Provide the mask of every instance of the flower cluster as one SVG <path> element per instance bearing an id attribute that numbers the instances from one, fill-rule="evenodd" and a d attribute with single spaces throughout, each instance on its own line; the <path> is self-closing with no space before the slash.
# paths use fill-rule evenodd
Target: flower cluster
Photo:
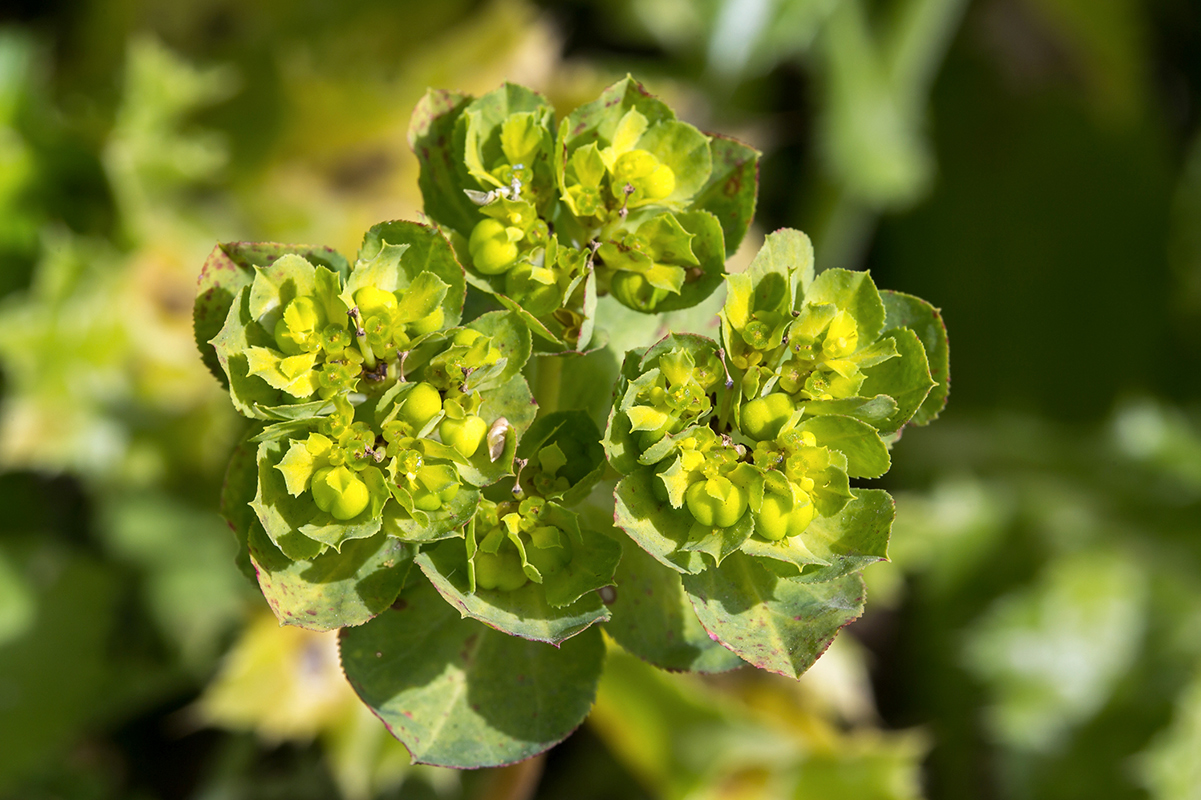
<path id="1" fill-rule="evenodd" d="M 694 335 L 670 335 L 644 352 L 628 355 L 605 442 L 612 462 L 625 476 L 616 492 L 618 523 L 655 557 L 682 572 L 697 572 L 706 566 L 698 554 L 708 553 L 714 566 L 736 550 L 789 562 L 800 569 L 823 566 L 818 546 L 805 538 L 815 520 L 834 520 L 855 498 L 849 478 L 882 476 L 890 464 L 886 438 L 914 416 L 933 386 L 924 347 L 912 330 L 889 319 L 885 302 L 867 274 L 832 269 L 814 278 L 808 240 L 791 230 L 773 234 L 747 273 L 728 276 L 730 290 L 721 317 L 724 346 Z"/>
<path id="2" fill-rule="evenodd" d="M 369 232 L 355 266 L 292 251 L 249 269 L 213 345 L 239 410 L 263 421 L 254 433 L 257 488 L 251 505 L 265 534 L 288 558 L 307 560 L 351 540 L 371 538 L 383 529 L 400 540 L 446 536 L 469 520 L 480 500 L 478 490 L 510 472 L 519 430 L 529 425 L 532 407 L 520 371 L 530 351 L 528 330 L 512 312 L 493 312 L 457 328 L 463 301 L 463 274 L 447 241 L 436 230 L 413 223 L 385 223 Z"/>
<path id="3" fill-rule="evenodd" d="M 746 663 L 798 676 L 863 605 L 858 569 L 885 556 L 892 502 L 883 490 L 851 488 L 852 479 L 880 477 L 890 466 L 889 446 L 903 425 L 933 420 L 946 398 L 946 337 L 936 310 L 914 297 L 878 291 L 867 274 L 833 269 L 815 277 L 809 240 L 795 230 L 773 233 L 745 273 L 725 276 L 725 259 L 747 231 L 754 205 L 757 152 L 732 140 L 700 133 L 627 77 L 560 121 L 542 96 L 511 84 L 478 98 L 430 91 L 415 112 L 409 135 L 419 160 L 426 213 L 439 225 L 385 222 L 369 230 L 353 265 L 327 248 L 254 243 L 219 244 L 202 271 L 194 325 L 203 356 L 252 425 L 227 469 L 221 510 L 241 539 L 240 559 L 281 622 L 340 633 L 341 663 L 357 693 L 422 762 L 464 767 L 511 763 L 549 748 L 578 725 L 591 706 L 606 654 L 600 624 L 626 649 L 666 668 L 715 671 Z M 603 437 L 596 424 L 619 354 L 587 356 L 598 309 L 649 329 L 661 323 L 597 299 L 605 293 L 636 312 L 688 309 L 712 293 L 725 278 L 720 342 L 683 331 L 623 356 Z M 527 366 L 547 407 L 539 410 L 523 374 Z"/>
<path id="4" fill-rule="evenodd" d="M 597 295 L 609 293 L 628 307 L 646 312 L 693 306 L 719 286 L 726 256 L 736 248 L 749 223 L 754 194 L 753 182 L 741 180 L 748 165 L 753 170 L 758 153 L 732 140 L 712 137 L 677 119 L 671 109 L 627 77 L 559 122 L 543 96 L 510 84 L 476 99 L 432 91 L 419 108 L 409 135 L 420 160 L 427 215 L 453 231 L 471 282 L 522 312 L 546 348 L 584 349 L 590 341 Z"/>

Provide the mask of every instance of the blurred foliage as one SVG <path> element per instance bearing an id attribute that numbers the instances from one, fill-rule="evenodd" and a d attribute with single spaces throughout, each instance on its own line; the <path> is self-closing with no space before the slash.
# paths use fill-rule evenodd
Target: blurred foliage
<path id="1" fill-rule="evenodd" d="M 1194 798 L 1201 733 L 1201 428 L 1196 417 L 1201 377 L 1201 11 L 1187 0 L 1093 3 L 1076 0 L 671 0 L 397 3 L 330 4 L 68 0 L 8 5 L 0 18 L 0 460 L 0 797 L 25 798 L 504 797 L 535 780 L 540 797 Z M 732 674 L 705 681 L 659 673 L 614 649 L 591 723 L 532 767 L 458 775 L 412 770 L 395 742 L 347 696 L 322 637 L 272 626 L 233 563 L 234 543 L 213 508 L 237 420 L 192 350 L 189 315 L 195 272 L 215 240 L 329 241 L 348 253 L 371 222 L 416 215 L 416 164 L 403 137 L 413 105 L 429 84 L 479 93 L 507 78 L 541 88 L 563 112 L 630 70 L 702 128 L 734 131 L 765 152 L 757 234 L 788 224 L 812 233 L 821 265 L 870 266 L 876 279 L 941 305 L 953 338 L 954 397 L 940 426 L 900 442 L 893 561 L 867 570 L 873 604 L 851 631 L 796 685 Z"/>

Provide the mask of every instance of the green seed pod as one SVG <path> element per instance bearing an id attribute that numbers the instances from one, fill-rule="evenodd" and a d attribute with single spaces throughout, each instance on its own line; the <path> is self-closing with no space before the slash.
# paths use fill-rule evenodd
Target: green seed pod
<path id="1" fill-rule="evenodd" d="M 528 582 L 528 578 L 524 572 L 520 558 L 515 548 L 510 546 L 495 554 L 477 551 L 473 559 L 477 588 L 488 590 L 511 591 L 521 588 Z"/>
<path id="2" fill-rule="evenodd" d="M 614 297 L 627 306 L 643 312 L 651 312 L 670 293 L 665 289 L 659 288 L 652 285 L 640 274 L 627 271 L 618 271 L 613 276 L 610 283 L 610 290 Z"/>
<path id="3" fill-rule="evenodd" d="M 400 409 L 398 417 L 402 420 L 410 424 L 415 431 L 419 431 L 442 410 L 442 399 L 436 388 L 429 383 L 423 382 L 415 385 L 406 396 Z"/>
<path id="4" fill-rule="evenodd" d="M 751 438 L 760 441 L 774 439 L 795 409 L 792 399 L 788 395 L 781 393 L 774 393 L 745 403 L 742 407 L 740 415 L 742 432 Z"/>
<path id="5" fill-rule="evenodd" d="M 558 286 L 554 284 L 546 284 L 536 280 L 532 277 L 534 266 L 528 263 L 520 263 L 506 274 L 505 289 L 507 295 L 515 300 L 527 311 L 537 317 L 549 314 L 559 307 L 560 301 Z"/>
<path id="6" fill-rule="evenodd" d="M 515 241 L 504 224 L 498 220 L 489 218 L 479 222 L 472 231 L 469 242 L 469 249 L 473 263 L 479 272 L 490 275 L 503 273 L 514 264 L 518 256 L 518 249 Z"/>
<path id="7" fill-rule="evenodd" d="M 529 544 L 526 548 L 527 559 L 544 578 L 559 571 L 571 561 L 572 551 L 568 537 L 557 528 L 550 526 L 540 526 L 529 531 Z"/>
<path id="8" fill-rule="evenodd" d="M 696 521 L 702 525 L 717 527 L 728 527 L 735 524 L 743 516 L 748 506 L 748 495 L 746 491 L 725 478 L 717 477 L 692 483 L 685 492 L 685 502 Z"/>
<path id="9" fill-rule="evenodd" d="M 362 318 L 366 319 L 376 315 L 384 316 L 390 319 L 398 304 L 395 294 L 370 286 L 358 290 L 353 296 Z"/>
<path id="10" fill-rule="evenodd" d="M 616 161 L 613 171 L 613 190 L 619 197 L 624 184 L 633 182 L 651 175 L 660 165 L 658 158 L 648 151 L 640 149 L 636 149 L 623 153 Z"/>
<path id="11" fill-rule="evenodd" d="M 815 507 L 804 492 L 797 492 L 797 500 L 789 495 L 774 493 L 765 494 L 759 511 L 756 515 L 756 533 L 767 540 L 776 541 L 801 534 L 807 529 L 815 514 Z"/>
<path id="12" fill-rule="evenodd" d="M 462 328 L 454 333 L 452 340 L 452 344 L 462 346 L 470 346 L 483 335 L 480 331 L 470 328 Z"/>
<path id="13" fill-rule="evenodd" d="M 458 420 L 447 418 L 440 423 L 439 434 L 443 443 L 453 447 L 466 458 L 473 456 L 486 436 L 488 429 L 487 423 L 479 416 L 471 415 Z"/>
<path id="14" fill-rule="evenodd" d="M 352 471 L 344 466 L 322 468 L 317 471 L 312 478 L 311 489 L 315 503 L 320 509 L 329 513 L 336 519 L 344 521 L 354 518 L 366 508 L 370 499 L 366 484 Z"/>
<path id="15" fill-rule="evenodd" d="M 436 511 L 457 496 L 460 486 L 457 473 L 452 467 L 445 465 L 426 465 L 417 470 L 416 479 L 410 485 L 415 507 L 424 511 Z"/>
<path id="16" fill-rule="evenodd" d="M 651 200 L 660 200 L 669 196 L 674 192 L 676 183 L 674 173 L 670 167 L 661 164 L 649 175 L 640 181 L 638 186 L 642 191 L 645 198 Z"/>
<path id="17" fill-rule="evenodd" d="M 440 306 L 426 316 L 409 324 L 409 329 L 416 335 L 424 335 L 440 329 L 443 325 L 445 318 L 444 309 Z"/>

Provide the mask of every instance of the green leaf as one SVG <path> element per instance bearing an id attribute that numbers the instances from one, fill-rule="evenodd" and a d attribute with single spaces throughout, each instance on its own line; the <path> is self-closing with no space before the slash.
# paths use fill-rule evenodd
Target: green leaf
<path id="1" fill-rule="evenodd" d="M 578 516 L 554 503 L 548 503 L 542 514 L 542 519 L 558 528 L 570 540 L 573 550 L 573 558 L 557 571 L 543 575 L 543 583 L 548 603 L 557 608 L 563 608 L 600 589 L 613 583 L 615 571 L 622 554 L 622 549 L 618 540 L 604 533 L 580 527 Z"/>
<path id="2" fill-rule="evenodd" d="M 921 299 L 907 294 L 885 290 L 881 294 L 886 312 L 885 330 L 902 327 L 911 329 L 921 342 L 925 350 L 931 377 L 935 384 L 910 421 L 916 425 L 925 425 L 937 418 L 946 404 L 950 385 L 949 360 L 949 347 L 946 327 L 938 309 Z"/>
<path id="3" fill-rule="evenodd" d="M 473 98 L 456 92 L 430 89 L 414 108 L 408 132 L 408 141 L 420 164 L 419 186 L 424 202 L 425 213 L 438 223 L 467 235 L 479 218 L 478 207 L 462 192 L 462 151 L 454 148 L 455 125 Z"/>
<path id="4" fill-rule="evenodd" d="M 700 274 L 687 279 L 678 294 L 669 294 L 655 306 L 655 313 L 674 311 L 689 308 L 700 303 L 710 296 L 721 285 L 725 272 L 725 251 L 721 226 L 714 215 L 706 211 L 694 211 L 673 214 L 683 229 L 692 235 L 691 249 L 699 263 Z"/>
<path id="5" fill-rule="evenodd" d="M 703 626 L 725 646 L 756 667 L 790 677 L 797 678 L 815 662 L 841 628 L 858 618 L 862 612 L 865 594 L 862 579 L 857 575 L 849 575 L 830 582 L 808 583 L 780 577 L 756 559 L 739 553 L 728 557 L 720 567 L 711 567 L 698 574 L 683 576 L 683 584 Z"/>
<path id="6" fill-rule="evenodd" d="M 281 624 L 293 625 L 310 630 L 323 631 L 362 624 L 388 608 L 403 588 L 417 548 L 398 541 L 381 531 L 370 538 L 347 541 L 340 552 L 330 549 L 308 560 L 291 560 L 278 549 L 256 521 L 250 531 L 249 548 L 262 593 Z"/>
<path id="7" fill-rule="evenodd" d="M 704 569 L 705 563 L 701 553 L 687 548 L 694 523 L 692 516 L 687 510 L 674 508 L 666 498 L 659 499 L 654 484 L 658 480 L 650 468 L 640 468 L 633 471 L 617 484 L 614 495 L 615 501 L 614 522 L 623 530 L 644 550 L 661 563 L 679 572 L 698 572 Z"/>
<path id="8" fill-rule="evenodd" d="M 603 444 L 610 463 L 620 474 L 628 474 L 638 469 L 638 460 L 641 450 L 633 440 L 632 423 L 628 415 L 619 408 L 631 381 L 635 380 L 641 373 L 640 365 L 644 351 L 640 350 L 631 350 L 626 353 L 622 363 L 619 379 L 614 390 L 613 401 L 608 417 L 605 436 Z"/>
<path id="9" fill-rule="evenodd" d="M 249 308 L 251 316 L 270 332 L 275 318 L 268 324 L 263 318 L 269 314 L 277 316 L 287 304 L 297 297 L 314 295 L 317 290 L 316 268 L 304 258 L 294 254 L 287 254 L 269 265 L 255 267 L 255 276 L 251 283 Z"/>
<path id="10" fill-rule="evenodd" d="M 267 266 L 286 254 L 300 255 L 313 264 L 321 264 L 342 275 L 348 274 L 349 266 L 344 258 L 331 248 L 305 245 L 292 245 L 269 243 L 234 242 L 217 244 L 201 268 L 193 311 L 193 319 L 195 339 L 204 362 L 222 384 L 228 388 L 228 381 L 211 342 L 222 329 L 234 300 L 241 288 L 254 280 L 254 266 Z"/>
<path id="11" fill-rule="evenodd" d="M 674 120 L 660 123 L 649 128 L 637 143 L 638 148 L 648 150 L 673 171 L 675 178 L 675 190 L 661 202 L 665 204 L 683 206 L 707 183 L 712 171 L 712 161 L 708 137 L 692 125 Z"/>
<path id="12" fill-rule="evenodd" d="M 409 221 L 380 222 L 370 228 L 365 235 L 357 257 L 356 273 L 362 264 L 371 265 L 378 271 L 387 270 L 387 274 L 379 276 L 383 283 L 374 284 L 387 291 L 403 290 L 412 284 L 422 272 L 430 271 L 450 287 L 443 299 L 444 327 L 453 327 L 459 324 L 462 314 L 466 283 L 464 271 L 446 237 L 436 227 Z M 405 246 L 404 250 L 396 251 L 399 246 Z"/>
<path id="13" fill-rule="evenodd" d="M 762 246 L 746 270 L 757 285 L 769 274 L 775 274 L 787 278 L 791 275 L 789 302 L 794 304 L 798 297 L 806 297 L 814 280 L 814 249 L 809 237 L 801 231 L 785 228 L 767 235 Z"/>
<path id="14" fill-rule="evenodd" d="M 885 422 L 877 425 L 881 433 L 893 433 L 910 420 L 924 403 L 935 385 L 930 373 L 924 348 L 915 333 L 907 328 L 896 328 L 887 332 L 883 338 L 894 338 L 899 356 L 864 370 L 865 379 L 860 391 L 865 395 L 886 394 L 894 398 L 898 408 Z"/>
<path id="15" fill-rule="evenodd" d="M 462 619 L 424 580 L 406 588 L 397 604 L 398 610 L 386 612 L 362 627 L 345 629 L 340 634 L 341 661 L 349 682 L 362 700 L 408 748 L 415 762 L 462 768 L 498 766 L 528 758 L 552 747 L 578 726 L 591 709 L 603 663 L 604 648 L 599 629 L 590 630 L 557 647 L 499 633 L 474 620 Z"/>
<path id="16" fill-rule="evenodd" d="M 859 341 L 864 344 L 875 342 L 884 328 L 885 310 L 880 294 L 868 273 L 841 269 L 829 269 L 822 272 L 804 293 L 804 302 L 812 304 L 830 304 L 851 314 L 857 324 Z M 800 308 L 799 301 L 796 307 Z"/>
<path id="17" fill-rule="evenodd" d="M 732 256 L 737 250 L 754 216 L 758 184 L 759 151 L 732 138 L 710 133 L 711 171 L 708 179 L 691 204 L 694 209 L 708 211 L 716 217 L 722 228 L 726 257 Z"/>
<path id="18" fill-rule="evenodd" d="M 252 581 L 257 579 L 249 557 L 248 538 L 251 527 L 257 523 L 257 518 L 250 504 L 256 495 L 258 470 L 257 459 L 257 445 L 250 440 L 257 430 L 253 429 L 235 447 L 225 472 L 219 503 L 219 512 L 233 532 L 239 545 L 239 549 L 235 562 L 242 573 Z"/>
<path id="19" fill-rule="evenodd" d="M 679 573 L 660 564 L 631 540 L 624 539 L 621 562 L 616 573 L 616 600 L 609 605 L 612 616 L 604 628 L 624 649 L 658 667 L 669 670 L 709 673 L 722 672 L 744 665 L 743 661 L 711 638 L 700 623 L 684 590 Z"/>
<path id="20" fill-rule="evenodd" d="M 404 542 L 423 543 L 437 541 L 448 538 L 461 537 L 461 529 L 473 516 L 479 504 L 480 494 L 475 488 L 466 485 L 461 487 L 454 497 L 435 512 L 415 511 L 412 516 L 394 502 L 386 504 L 383 513 L 383 532 Z"/>
<path id="21" fill-rule="evenodd" d="M 804 401 L 802 405 L 807 415 L 840 415 L 854 418 L 877 427 L 888 420 L 896 413 L 898 406 L 894 399 L 886 395 L 875 395 L 870 397 L 853 397 L 834 400 L 818 400 Z"/>
<path id="22" fill-rule="evenodd" d="M 830 581 L 879 561 L 887 560 L 887 548 L 892 524 L 895 514 L 895 505 L 886 491 L 875 489 L 860 489 L 855 492 L 855 497 L 834 516 L 817 516 L 801 535 L 772 542 L 755 537 L 748 539 L 741 549 L 749 556 L 773 559 L 794 566 L 801 582 L 819 582 Z"/>
<path id="23" fill-rule="evenodd" d="M 630 109 L 635 109 L 646 118 L 649 125 L 675 119 L 675 114 L 666 104 L 649 94 L 639 82 L 628 76 L 604 90 L 596 100 L 578 107 L 560 125 L 555 167 L 557 174 L 562 175 L 567 154 L 590 143 L 595 143 L 602 149 L 611 142 L 621 120 Z"/>
<path id="24" fill-rule="evenodd" d="M 551 154 L 555 140 L 553 108 L 545 97 L 523 86 L 506 82 L 500 87 L 476 99 L 465 108 L 454 129 L 454 151 L 462 157 L 459 170 L 460 188 L 490 190 L 503 184 L 488 171 L 498 162 L 511 162 L 508 155 L 519 156 L 511 150 L 516 146 L 523 150 L 532 147 L 532 163 L 523 163 L 528 159 L 522 155 L 522 163 L 533 172 L 533 185 L 523 187 L 523 199 L 535 199 L 540 210 L 545 211 L 550 200 L 554 177 L 551 164 Z M 506 122 L 510 135 L 505 137 Z M 525 135 L 517 135 L 519 127 Z M 467 236 L 471 229 L 462 232 Z"/>
<path id="25" fill-rule="evenodd" d="M 466 327 L 480 332 L 492 338 L 493 344 L 507 361 L 503 370 L 483 384 L 472 388 L 484 390 L 506 382 L 520 374 L 532 352 L 530 331 L 518 315 L 512 312 L 495 311 L 487 313 L 468 323 Z"/>
<path id="26" fill-rule="evenodd" d="M 294 398 L 281 390 L 273 388 L 260 378 L 251 375 L 247 352 L 252 347 L 274 347 L 274 341 L 250 314 L 250 284 L 240 289 L 231 306 L 225 323 L 218 335 L 211 341 L 219 364 L 227 376 L 231 400 L 238 411 L 246 417 L 261 419 L 273 418 L 272 410 L 296 403 Z"/>
<path id="27" fill-rule="evenodd" d="M 797 428 L 811 433 L 816 437 L 818 446 L 825 446 L 843 453 L 847 459 L 847 473 L 849 477 L 878 478 L 887 472 L 891 464 L 888 450 L 878 431 L 869 424 L 850 417 L 831 415 L 823 415 L 804 419 Z"/>
<path id="28" fill-rule="evenodd" d="M 513 591 L 477 589 L 471 593 L 468 581 L 466 543 L 457 539 L 443 542 L 417 555 L 417 564 L 444 599 L 464 616 L 472 617 L 510 635 L 557 645 L 583 631 L 595 623 L 609 618 L 609 613 L 597 594 L 592 593 L 566 606 L 556 607 L 548 601 L 546 588 L 532 581 Z"/>
<path id="29" fill-rule="evenodd" d="M 1127 685 L 1148 631 L 1152 607 L 1149 602 L 1154 578 L 1126 551 L 1096 547 L 1052 559 L 1033 583 L 1016 589 L 1001 597 L 965 631 L 964 665 L 988 690 L 992 703 L 984 709 L 983 720 L 996 739 L 1017 751 L 1046 752 L 1064 742 L 1074 727 L 1089 720 Z M 1073 669 L 1063 668 L 1064 654 L 1071 654 Z M 1029 657 L 1031 652 L 1045 655 L 1041 658 Z"/>

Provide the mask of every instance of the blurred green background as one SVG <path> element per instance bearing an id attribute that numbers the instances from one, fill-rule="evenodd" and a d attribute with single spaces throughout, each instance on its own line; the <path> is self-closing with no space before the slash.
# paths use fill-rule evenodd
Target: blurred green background
<path id="1" fill-rule="evenodd" d="M 1201 7 L 1191 0 L 495 0 L 297 2 L 210 0 L 9 0 L 0 12 L 0 798 L 88 799 L 431 798 L 1201 798 L 1201 39 Z M 428 85 L 480 93 L 507 79 L 538 87 L 564 112 L 630 71 L 700 128 L 737 136 L 764 150 L 756 231 L 730 268 L 743 264 L 767 231 L 791 225 L 814 237 L 819 267 L 871 268 L 879 286 L 916 294 L 942 308 L 951 336 L 953 394 L 941 421 L 903 437 L 885 483 L 899 502 L 890 563 L 870 567 L 868 611 L 798 684 L 747 671 L 706 679 L 660 673 L 614 649 L 589 723 L 546 757 L 512 768 L 465 773 L 415 767 L 342 681 L 332 638 L 279 627 L 234 563 L 235 541 L 215 511 L 223 467 L 241 423 L 197 357 L 189 325 L 195 275 L 214 242 L 244 239 L 326 243 L 352 254 L 369 224 L 419 214 L 416 163 L 404 143 L 409 113 Z"/>

